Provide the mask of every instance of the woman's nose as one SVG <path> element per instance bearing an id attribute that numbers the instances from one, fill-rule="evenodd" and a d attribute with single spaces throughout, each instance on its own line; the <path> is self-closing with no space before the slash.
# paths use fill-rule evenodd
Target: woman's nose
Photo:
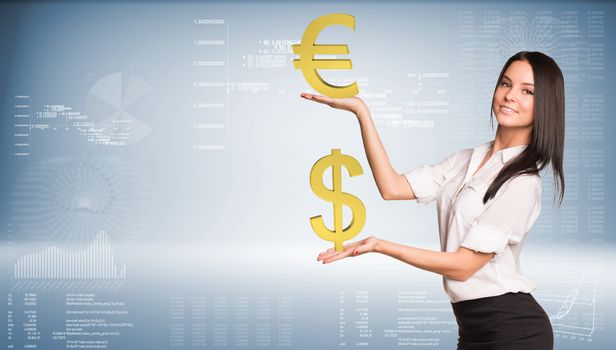
<path id="1" fill-rule="evenodd" d="M 506 92 L 505 97 L 504 95 L 505 99 L 505 100 L 510 101 L 514 101 L 512 90 L 508 90 L 510 91 Z"/>

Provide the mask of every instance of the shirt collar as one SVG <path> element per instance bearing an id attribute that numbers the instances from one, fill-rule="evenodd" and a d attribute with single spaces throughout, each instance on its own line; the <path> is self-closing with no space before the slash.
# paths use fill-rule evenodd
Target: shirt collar
<path id="1" fill-rule="evenodd" d="M 500 150 L 500 151 L 496 152 L 497 156 L 502 162 L 502 163 L 506 163 L 517 156 L 526 149 L 528 145 L 524 144 L 525 145 L 520 145 Z M 480 146 L 482 149 L 484 154 L 491 149 L 492 145 L 493 145 L 494 141 L 492 140 Z"/>

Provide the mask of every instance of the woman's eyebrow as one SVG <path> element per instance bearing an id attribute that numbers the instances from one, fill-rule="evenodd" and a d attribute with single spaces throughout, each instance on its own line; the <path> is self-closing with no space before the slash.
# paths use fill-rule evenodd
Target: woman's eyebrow
<path id="1" fill-rule="evenodd" d="M 533 86 L 535 85 L 531 83 L 527 83 L 525 82 L 520 84 L 524 85 L 528 85 Z M 507 76 L 505 74 L 503 77 L 509 80 L 510 81 L 512 80 Z"/>

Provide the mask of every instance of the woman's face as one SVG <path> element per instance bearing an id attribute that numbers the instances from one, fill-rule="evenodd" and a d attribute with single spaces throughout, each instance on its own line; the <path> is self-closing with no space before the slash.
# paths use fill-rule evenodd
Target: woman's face
<path id="1" fill-rule="evenodd" d="M 534 119 L 534 81 L 532 67 L 528 62 L 519 60 L 511 63 L 505 72 L 502 79 L 499 83 L 494 94 L 492 109 L 500 126 L 509 127 L 517 127 L 526 128 L 532 126 Z"/>

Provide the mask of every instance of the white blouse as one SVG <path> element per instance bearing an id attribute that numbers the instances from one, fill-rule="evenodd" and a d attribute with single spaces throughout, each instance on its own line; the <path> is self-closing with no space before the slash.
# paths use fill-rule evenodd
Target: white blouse
<path id="1" fill-rule="evenodd" d="M 493 154 L 477 173 L 473 175 L 492 146 L 493 140 L 473 149 L 464 149 L 453 154 L 437 164 L 421 166 L 405 174 L 417 198 L 419 204 L 424 205 L 436 199 L 436 203 L 441 247 L 442 252 L 455 252 L 461 246 L 476 251 L 488 253 L 495 252 L 495 257 L 464 282 L 443 277 L 444 288 L 452 303 L 467 300 L 500 295 L 510 292 L 530 292 L 535 289 L 536 284 L 523 275 L 520 268 L 519 257 L 528 232 L 538 217 L 541 207 L 541 178 L 536 175 L 521 175 L 504 183 L 495 196 L 484 205 L 483 198 L 490 184 L 505 164 L 523 151 L 528 145 L 522 145 L 501 150 Z"/>

